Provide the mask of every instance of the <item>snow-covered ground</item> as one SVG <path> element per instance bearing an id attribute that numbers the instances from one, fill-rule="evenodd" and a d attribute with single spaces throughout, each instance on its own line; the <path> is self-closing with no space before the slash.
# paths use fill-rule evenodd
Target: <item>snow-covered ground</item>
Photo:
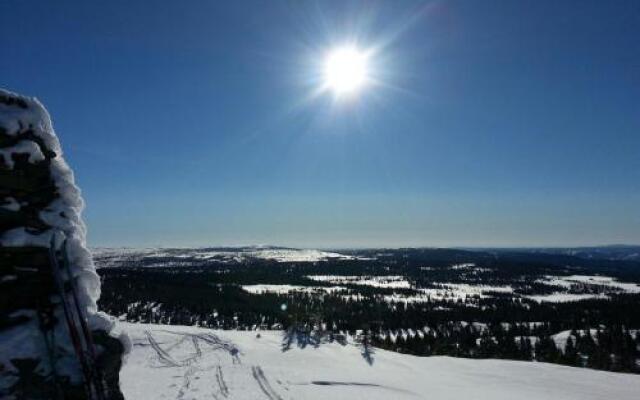
<path id="1" fill-rule="evenodd" d="M 542 295 L 532 295 L 522 296 L 538 302 L 552 302 L 556 303 L 578 301 L 592 299 L 607 299 L 609 293 L 640 293 L 640 285 L 633 283 L 621 282 L 614 278 L 605 276 L 589 275 L 571 275 L 569 276 L 547 276 L 543 279 L 538 279 L 537 282 L 549 285 L 561 287 L 567 290 L 574 288 L 590 288 L 595 291 L 592 293 L 573 293 L 559 292 Z"/>
<path id="2" fill-rule="evenodd" d="M 306 277 L 314 281 L 327 282 L 334 284 L 348 284 L 365 286 L 396 289 L 407 289 L 412 287 L 411 283 L 402 276 L 397 275 L 383 276 L 353 276 L 331 275 L 310 275 Z"/>
<path id="3" fill-rule="evenodd" d="M 571 275 L 569 276 L 547 276 L 543 279 L 538 280 L 538 282 L 552 285 L 564 287 L 568 289 L 573 286 L 580 285 L 601 287 L 604 289 L 613 289 L 628 293 L 640 293 L 640 284 L 621 282 L 614 278 L 606 276 L 590 275 Z"/>
<path id="4" fill-rule="evenodd" d="M 347 290 L 347 288 L 338 286 L 325 287 L 319 286 L 303 286 L 283 284 L 256 284 L 254 285 L 243 285 L 242 288 L 246 292 L 254 294 L 260 294 L 269 293 L 284 294 L 293 292 L 306 293 L 334 293 L 332 292 Z"/>
<path id="5" fill-rule="evenodd" d="M 596 299 L 606 299 L 609 297 L 607 295 L 602 293 L 586 294 L 582 294 L 562 293 L 558 292 L 558 293 L 547 294 L 543 295 L 532 295 L 522 296 L 524 297 L 537 302 L 563 303 L 570 302 L 574 302 L 583 300 Z"/>
<path id="6" fill-rule="evenodd" d="M 494 292 L 507 293 L 513 293 L 513 288 L 509 286 L 500 286 L 446 283 L 438 283 L 440 288 L 432 288 L 416 289 L 420 293 L 413 295 L 409 295 L 397 293 L 382 296 L 387 302 L 414 303 L 428 302 L 432 300 L 446 300 L 454 302 L 469 296 L 489 297 L 488 293 Z M 315 281 L 336 284 L 365 286 L 389 289 L 415 289 L 414 285 L 402 276 L 395 275 L 383 276 L 350 276 L 328 275 L 310 275 L 306 277 Z M 314 293 L 333 293 L 337 291 L 349 291 L 345 286 L 305 286 L 282 284 L 256 284 L 242 286 L 243 290 L 255 294 L 273 293 L 282 294 L 297 292 Z M 363 299 L 358 294 L 345 296 L 356 302 Z"/>
<path id="7" fill-rule="evenodd" d="M 483 399 L 500 400 L 577 399 L 581 400 L 613 398 L 618 400 L 637 399 L 640 388 L 640 375 L 620 374 L 541 363 L 495 360 L 475 360 L 444 357 L 415 357 L 376 349 L 373 364 L 367 363 L 361 355 L 360 349 L 354 345 L 324 344 L 317 348 L 309 347 L 302 349 L 294 346 L 286 352 L 282 351 L 282 333 L 275 331 L 260 332 L 261 338 L 256 338 L 256 332 L 216 331 L 202 328 L 122 323 L 133 339 L 133 348 L 121 373 L 121 385 L 127 400 L 160 399 L 256 399 L 277 400 L 300 399 L 368 399 Z"/>
<path id="8" fill-rule="evenodd" d="M 569 337 L 571 337 L 575 344 L 576 337 L 571 334 L 571 330 L 565 330 L 551 336 L 555 343 L 556 346 L 564 351 Z M 590 336 L 597 342 L 597 335 L 596 337 L 597 329 L 590 329 L 589 332 Z M 586 335 L 587 331 L 585 330 L 580 330 L 578 333 L 581 335 Z"/>

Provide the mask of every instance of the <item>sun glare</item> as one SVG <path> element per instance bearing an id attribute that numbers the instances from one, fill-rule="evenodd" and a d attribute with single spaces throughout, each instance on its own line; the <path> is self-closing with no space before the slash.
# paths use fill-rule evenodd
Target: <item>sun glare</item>
<path id="1" fill-rule="evenodd" d="M 329 53 L 325 61 L 324 70 L 324 82 L 325 86 L 337 95 L 351 94 L 358 91 L 366 82 L 368 78 L 368 56 L 354 47 L 343 47 L 334 50 Z"/>

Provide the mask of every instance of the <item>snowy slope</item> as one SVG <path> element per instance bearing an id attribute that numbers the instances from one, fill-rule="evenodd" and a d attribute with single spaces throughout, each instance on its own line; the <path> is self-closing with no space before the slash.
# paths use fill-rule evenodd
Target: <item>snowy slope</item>
<path id="1" fill-rule="evenodd" d="M 128 400 L 157 399 L 264 399 L 268 400 L 301 399 L 368 399 L 489 399 L 493 400 L 532 399 L 637 399 L 640 392 L 640 375 L 619 374 L 540 363 L 492 360 L 474 360 L 443 357 L 414 357 L 377 349 L 372 366 L 365 362 L 358 347 L 351 345 L 326 344 L 316 348 L 293 348 L 285 353 L 281 351 L 281 332 L 261 332 L 261 338 L 256 338 L 256 332 L 216 331 L 202 328 L 136 324 L 123 324 L 133 340 L 134 347 L 121 373 L 122 390 Z"/>

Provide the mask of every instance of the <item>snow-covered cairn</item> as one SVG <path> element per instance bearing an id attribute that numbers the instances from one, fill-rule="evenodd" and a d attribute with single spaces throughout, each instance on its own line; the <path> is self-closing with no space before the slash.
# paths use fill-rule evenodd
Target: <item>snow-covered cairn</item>
<path id="1" fill-rule="evenodd" d="M 75 399 L 122 399 L 118 384 L 118 377 L 123 355 L 128 347 L 126 336 L 117 332 L 111 318 L 97 311 L 96 303 L 100 290 L 100 281 L 85 242 L 86 229 L 81 219 L 83 201 L 74 182 L 73 173 L 62 157 L 61 148 L 46 110 L 36 99 L 21 96 L 0 89 L 0 398 Z"/>

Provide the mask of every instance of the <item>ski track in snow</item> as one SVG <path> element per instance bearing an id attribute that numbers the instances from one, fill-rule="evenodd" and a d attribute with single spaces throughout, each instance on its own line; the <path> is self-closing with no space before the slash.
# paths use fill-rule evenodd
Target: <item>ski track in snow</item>
<path id="1" fill-rule="evenodd" d="M 224 370 L 220 364 L 219 352 L 226 353 L 230 356 L 232 366 L 241 365 L 239 351 L 233 343 L 220 339 L 217 335 L 210 333 L 193 333 L 174 331 L 167 329 L 150 330 L 146 329 L 144 333 L 147 342 L 135 343 L 139 347 L 149 347 L 154 351 L 148 358 L 151 362 L 155 361 L 160 364 L 154 367 L 159 368 L 173 368 L 184 369 L 183 375 L 173 375 L 169 388 L 179 388 L 174 399 L 181 400 L 198 399 L 202 398 L 225 399 L 230 398 L 230 390 L 225 378 Z M 271 385 L 262 368 L 258 364 L 250 367 L 251 375 L 263 395 L 259 397 L 269 400 L 284 400 Z M 194 382 L 201 379 L 208 380 L 212 370 L 215 383 L 209 396 L 200 397 L 197 393 L 201 390 L 195 387 Z M 200 362 L 206 352 L 213 353 L 216 365 L 210 365 L 206 362 Z M 162 341 L 157 340 L 158 335 L 165 335 Z M 204 352 L 202 344 L 206 345 Z M 167 394 L 161 394 L 162 399 Z M 173 353 L 177 354 L 174 358 Z"/>
<path id="2" fill-rule="evenodd" d="M 223 371 L 220 365 L 219 364 L 216 368 L 216 378 L 218 385 L 219 390 L 221 395 L 226 398 L 229 396 L 229 390 L 224 379 L 224 376 Z"/>
<path id="3" fill-rule="evenodd" d="M 375 349 L 376 362 L 370 365 L 363 360 L 358 346 L 330 344 L 302 349 L 294 346 L 288 351 L 282 352 L 282 332 L 264 330 L 258 339 L 255 332 L 221 331 L 193 327 L 122 323 L 132 338 L 134 345 L 121 372 L 121 387 L 127 400 L 159 399 L 164 400 L 291 400 L 312 399 L 350 400 L 357 399 L 377 400 L 388 399 L 408 400 L 419 399 L 442 400 L 464 399 L 493 400 L 557 400 L 636 399 L 640 389 L 640 375 L 620 374 L 541 363 L 498 360 L 474 360 L 443 357 L 416 357 Z"/>
<path id="4" fill-rule="evenodd" d="M 252 372 L 253 376 L 256 381 L 265 395 L 267 396 L 269 400 L 283 400 L 275 391 L 271 386 L 268 381 L 261 367 L 257 366 L 252 366 Z"/>
<path id="5" fill-rule="evenodd" d="M 148 339 L 149 343 L 158 356 L 158 359 L 166 366 L 172 366 L 177 367 L 181 365 L 176 361 L 163 349 L 160 346 L 153 336 L 150 331 L 146 331 L 145 333 Z"/>

